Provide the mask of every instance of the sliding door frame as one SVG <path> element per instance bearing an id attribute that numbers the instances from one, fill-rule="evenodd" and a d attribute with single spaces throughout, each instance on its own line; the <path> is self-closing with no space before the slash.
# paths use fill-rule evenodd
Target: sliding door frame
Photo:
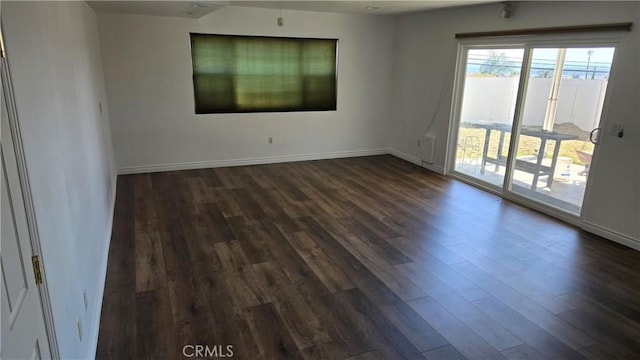
<path id="1" fill-rule="evenodd" d="M 617 49 L 625 34 L 597 33 L 575 34 L 528 36 L 512 36 L 462 39 L 458 41 L 458 47 L 454 80 L 454 88 L 450 114 L 447 152 L 445 156 L 445 174 L 506 199 L 520 204 L 578 226 L 582 226 L 584 213 L 583 209 L 588 208 L 593 190 L 588 179 L 586 185 L 581 212 L 578 216 L 552 206 L 538 202 L 509 190 L 509 185 L 514 173 L 517 147 L 522 120 L 522 114 L 526 98 L 526 92 L 530 69 L 532 50 L 536 48 L 615 47 L 615 51 L 599 122 L 599 126 L 604 129 L 608 128 L 607 116 L 611 95 L 610 90 L 616 78 Z M 507 163 L 504 180 L 501 187 L 480 181 L 455 170 L 457 145 L 465 82 L 467 60 L 469 49 L 492 49 L 524 49 L 523 60 L 519 80 L 515 111 L 512 126 Z M 606 136 L 601 136 L 599 144 L 595 146 L 589 174 L 597 173 L 598 156 L 599 150 L 608 141 Z"/>

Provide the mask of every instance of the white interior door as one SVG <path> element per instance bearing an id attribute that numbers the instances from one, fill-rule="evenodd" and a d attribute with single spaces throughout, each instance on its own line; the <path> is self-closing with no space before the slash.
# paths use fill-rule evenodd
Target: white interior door
<path id="1" fill-rule="evenodd" d="M 1 295 L 1 332 L 0 359 L 46 359 L 51 357 L 45 326 L 42 306 L 32 264 L 32 249 L 28 228 L 22 189 L 19 179 L 16 156 L 9 126 L 8 114 L 3 90 L 0 90 L 0 96 L 2 103 L 1 124 L 1 189 L 0 229 L 1 233 L 0 261 L 1 275 L 0 279 Z"/>

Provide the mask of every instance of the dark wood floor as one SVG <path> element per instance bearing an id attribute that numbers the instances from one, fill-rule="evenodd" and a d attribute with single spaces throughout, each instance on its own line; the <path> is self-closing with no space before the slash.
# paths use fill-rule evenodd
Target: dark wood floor
<path id="1" fill-rule="evenodd" d="M 640 358 L 640 253 L 602 239 L 459 182 L 432 173 L 391 156 L 370 157 L 121 176 L 118 180 L 117 200 L 97 354 L 100 359 L 183 358 L 184 345 L 208 345 L 212 351 L 232 344 L 234 358 L 253 359 L 305 358 L 310 359 L 459 359 L 507 358 L 511 359 Z"/>

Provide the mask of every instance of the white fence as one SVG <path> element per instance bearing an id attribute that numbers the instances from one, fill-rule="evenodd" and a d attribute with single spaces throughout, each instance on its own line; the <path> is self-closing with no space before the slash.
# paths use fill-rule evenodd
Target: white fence
<path id="1" fill-rule="evenodd" d="M 462 122 L 475 122 L 479 121 L 511 124 L 514 114 L 514 110 L 517 92 L 518 78 L 498 78 L 466 77 L 462 110 Z M 582 79 L 562 79 L 558 100 L 557 112 L 555 120 L 555 124 L 572 123 L 585 132 L 589 132 L 598 125 L 607 84 L 607 80 L 601 79 L 588 80 Z M 530 78 L 527 90 L 523 120 L 523 126 L 542 126 L 544 119 L 552 78 Z"/>

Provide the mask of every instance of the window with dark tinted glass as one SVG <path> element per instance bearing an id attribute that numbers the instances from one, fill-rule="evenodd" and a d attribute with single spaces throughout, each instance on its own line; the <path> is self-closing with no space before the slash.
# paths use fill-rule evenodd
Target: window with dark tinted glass
<path id="1" fill-rule="evenodd" d="M 324 111 L 336 109 L 336 86 L 337 40 L 223 35 L 199 34 L 191 33 L 191 41 L 195 110 L 196 114 L 215 113 L 295 111 Z"/>

